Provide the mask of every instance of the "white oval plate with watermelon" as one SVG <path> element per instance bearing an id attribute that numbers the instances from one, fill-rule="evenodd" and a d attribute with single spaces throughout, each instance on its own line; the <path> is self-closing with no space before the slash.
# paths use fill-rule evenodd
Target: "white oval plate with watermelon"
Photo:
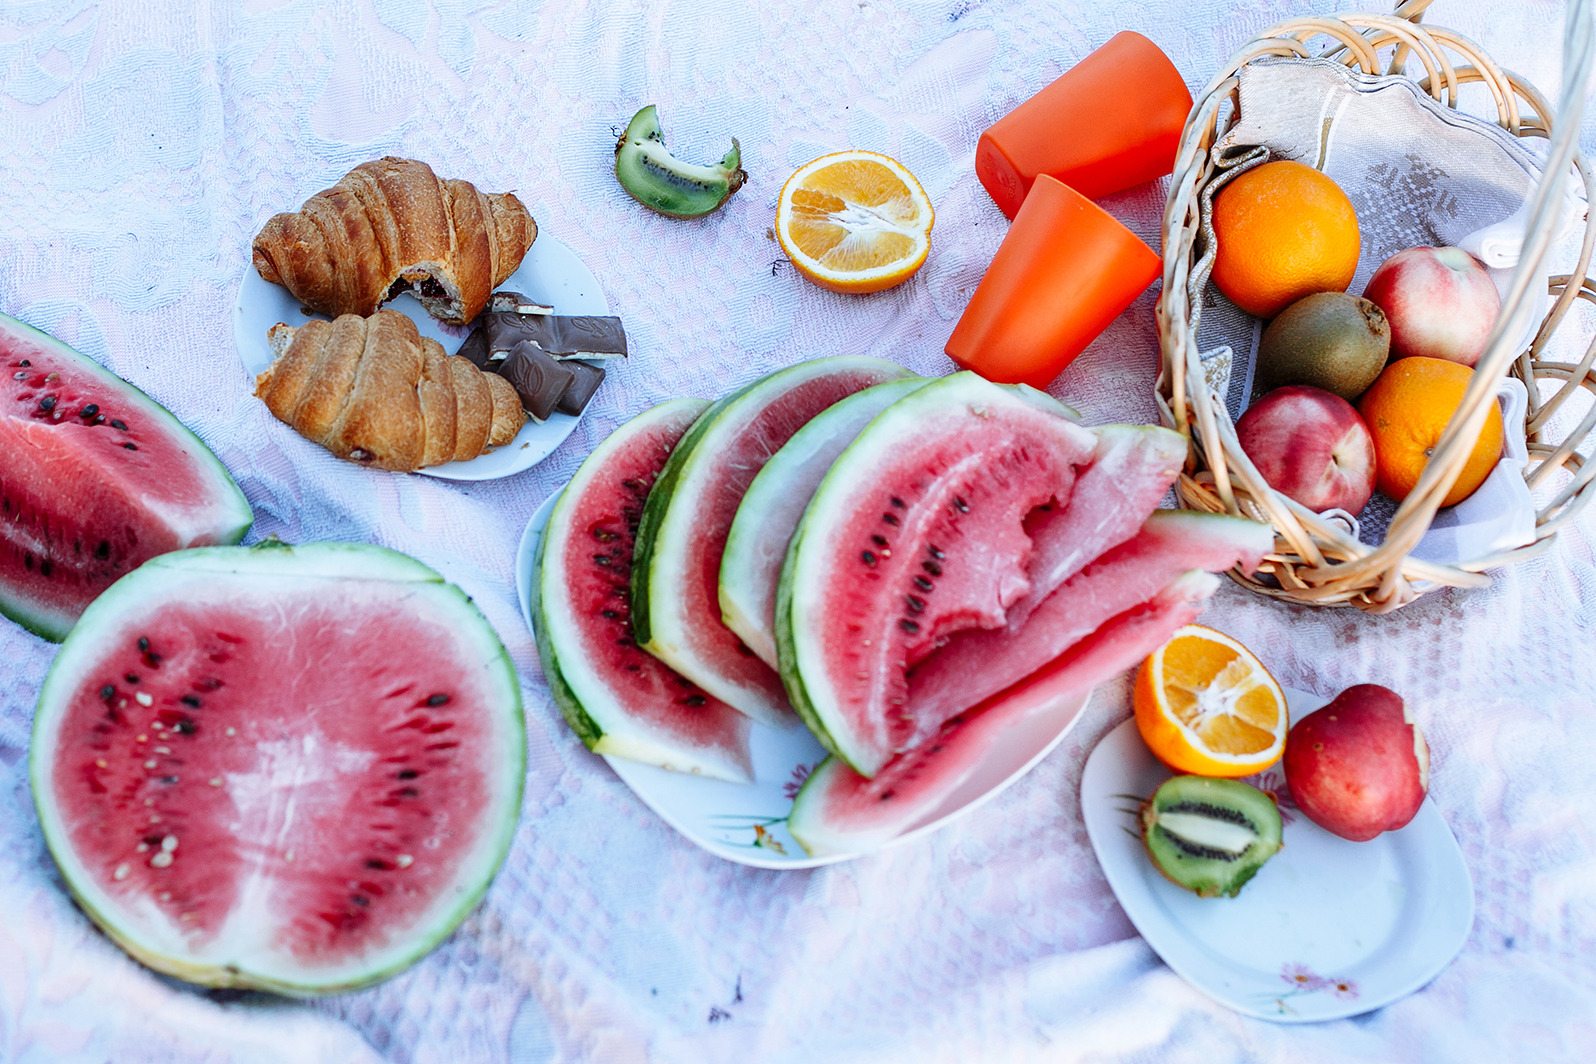
<path id="1" fill-rule="evenodd" d="M 497 290 L 514 290 L 535 301 L 554 307 L 562 315 L 609 315 L 609 304 L 595 276 L 569 247 L 541 231 L 518 268 Z M 265 370 L 273 359 L 266 340 L 268 330 L 280 321 L 295 325 L 326 316 L 307 311 L 285 288 L 263 280 L 252 266 L 247 266 L 232 317 L 235 344 L 246 370 L 253 376 Z M 454 462 L 418 470 L 422 474 L 448 480 L 475 481 L 500 478 L 524 471 L 542 460 L 566 438 L 580 419 L 556 412 L 542 425 L 528 420 L 510 444 L 465 462 Z M 406 294 L 385 305 L 413 319 L 421 335 L 438 341 L 450 355 L 457 351 L 470 329 L 443 324 L 429 314 L 422 305 Z"/>
<path id="2" fill-rule="evenodd" d="M 786 820 L 800 784 L 827 754 L 811 733 L 796 720 L 787 730 L 752 723 L 750 741 L 755 780 L 748 784 L 733 784 L 607 756 L 603 758 L 643 802 L 690 841 L 725 860 L 772 870 L 810 868 L 864 856 L 860 853 L 810 857 L 786 829 Z M 1064 739 L 1090 698 L 1089 693 L 1018 722 L 1010 734 L 952 795 L 922 821 L 884 845 L 883 849 L 923 836 L 982 805 L 1028 772 Z M 521 540 L 516 561 L 516 587 L 523 616 L 531 628 L 530 595 L 542 533 L 559 492 L 554 492 L 534 513 Z"/>
<path id="3" fill-rule="evenodd" d="M 1148 750 L 1130 719 L 1109 733 L 1088 757 L 1081 784 L 1081 804 L 1089 838 L 1114 894 L 1139 932 L 1174 971 L 1216 1001 L 1246 1015 L 1283 1023 L 1315 1022 L 1342 1018 L 1374 1010 L 1417 990 L 1437 975 L 1461 949 L 1473 922 L 1473 886 L 1460 849 L 1434 802 L 1427 798 L 1408 826 L 1361 843 L 1340 839 L 1311 822 L 1291 805 L 1279 766 L 1247 781 L 1280 797 L 1285 844 L 1234 898 L 1200 898 L 1166 880 L 1147 856 L 1136 826 L 1135 805 L 1172 775 Z M 1328 700 L 1286 688 L 1293 721 L 1323 706 Z"/>

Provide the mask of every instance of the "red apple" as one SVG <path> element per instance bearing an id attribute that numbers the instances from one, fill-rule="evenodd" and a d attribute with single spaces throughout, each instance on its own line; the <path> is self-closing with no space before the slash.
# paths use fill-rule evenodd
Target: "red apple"
<path id="1" fill-rule="evenodd" d="M 1294 803 L 1310 820 L 1336 835 L 1354 841 L 1366 841 L 1383 832 L 1404 827 L 1418 811 L 1428 789 L 1429 757 L 1427 743 L 1400 696 L 1382 685 L 1364 684 L 1344 690 L 1330 704 L 1298 721 L 1289 732 L 1283 759 L 1284 775 Z"/>
<path id="2" fill-rule="evenodd" d="M 1235 427 L 1241 447 L 1271 487 L 1315 512 L 1338 508 L 1354 515 L 1361 511 L 1373 493 L 1376 477 L 1376 456 L 1371 434 L 1355 407 L 1340 397 L 1313 386 L 1291 385 L 1268 392 L 1245 411 Z"/>
<path id="3" fill-rule="evenodd" d="M 1500 295 L 1485 268 L 1461 248 L 1413 247 L 1391 256 L 1372 275 L 1363 296 L 1381 308 L 1389 321 L 1391 360 L 1413 356 L 1443 358 L 1472 368 L 1478 361 L 1500 312 Z"/>

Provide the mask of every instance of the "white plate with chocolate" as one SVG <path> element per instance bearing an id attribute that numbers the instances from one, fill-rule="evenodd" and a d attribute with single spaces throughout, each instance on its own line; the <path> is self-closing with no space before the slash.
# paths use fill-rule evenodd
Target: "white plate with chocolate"
<path id="1" fill-rule="evenodd" d="M 608 316 L 608 302 L 594 275 L 565 244 L 540 232 L 516 270 L 497 288 L 525 296 L 530 302 L 551 309 L 560 316 Z M 262 373 L 273 363 L 273 351 L 266 336 L 278 322 L 294 326 L 329 317 L 306 308 L 287 288 L 265 281 L 253 266 L 245 270 L 233 316 L 234 340 L 245 368 L 252 376 Z M 496 479 L 526 470 L 551 453 L 572 430 L 581 416 L 553 410 L 541 424 L 529 418 L 509 443 L 470 459 L 421 468 L 415 471 L 440 478 L 465 481 Z M 399 312 L 415 323 L 421 337 L 436 340 L 447 354 L 455 354 L 470 333 L 470 327 L 447 324 L 432 316 L 411 294 L 405 292 L 383 306 Z"/>

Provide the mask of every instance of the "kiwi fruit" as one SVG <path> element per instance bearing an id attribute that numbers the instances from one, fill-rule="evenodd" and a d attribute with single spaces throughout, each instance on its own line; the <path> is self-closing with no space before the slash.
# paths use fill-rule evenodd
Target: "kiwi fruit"
<path id="1" fill-rule="evenodd" d="M 1372 384 L 1386 364 L 1390 348 L 1390 326 L 1383 311 L 1371 301 L 1345 292 L 1326 292 L 1309 295 L 1288 306 L 1265 328 L 1259 345 L 1254 374 L 1257 395 L 1285 385 L 1309 385 L 1329 391 L 1350 402 L 1355 400 Z"/>
<path id="2" fill-rule="evenodd" d="M 1282 822 L 1274 799 L 1256 788 L 1236 780 L 1184 775 L 1170 778 L 1139 806 L 1143 843 L 1156 868 L 1172 882 L 1203 897 L 1234 897 L 1282 845 Z"/>
<path id="3" fill-rule="evenodd" d="M 663 134 L 654 105 L 647 105 L 636 113 L 617 142 L 615 152 L 615 173 L 621 185 L 634 199 L 657 212 L 675 217 L 695 217 L 707 214 L 718 208 L 743 185 L 748 175 L 741 168 L 740 145 L 734 136 L 730 151 L 715 165 L 694 165 L 677 160 L 665 147 Z"/>

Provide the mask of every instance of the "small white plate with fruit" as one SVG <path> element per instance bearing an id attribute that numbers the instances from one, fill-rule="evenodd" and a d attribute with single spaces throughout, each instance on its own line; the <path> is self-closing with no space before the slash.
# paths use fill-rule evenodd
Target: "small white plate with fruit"
<path id="1" fill-rule="evenodd" d="M 1311 1022 L 1343 1018 L 1376 1009 L 1419 989 L 1437 975 L 1461 949 L 1473 921 L 1473 890 L 1461 850 L 1433 801 L 1426 796 L 1404 826 L 1353 842 L 1311 821 L 1290 795 L 1282 762 L 1244 780 L 1278 803 L 1281 845 L 1232 896 L 1203 896 L 1177 885 L 1156 866 L 1144 841 L 1141 804 L 1175 775 L 1151 753 L 1131 719 L 1109 733 L 1089 755 L 1081 785 L 1082 810 L 1093 848 L 1116 897 L 1140 933 L 1172 969 L 1205 994 L 1242 1014 L 1279 1022 Z M 1284 690 L 1292 722 L 1299 726 L 1327 701 L 1306 693 Z M 1348 715 L 1350 693 L 1343 693 L 1338 712 Z M 1401 743 L 1385 743 L 1384 750 L 1401 752 Z M 1337 826 L 1347 835 L 1359 832 L 1345 823 Z M 1411 810 L 1411 804 L 1391 817 L 1397 821 Z"/>

